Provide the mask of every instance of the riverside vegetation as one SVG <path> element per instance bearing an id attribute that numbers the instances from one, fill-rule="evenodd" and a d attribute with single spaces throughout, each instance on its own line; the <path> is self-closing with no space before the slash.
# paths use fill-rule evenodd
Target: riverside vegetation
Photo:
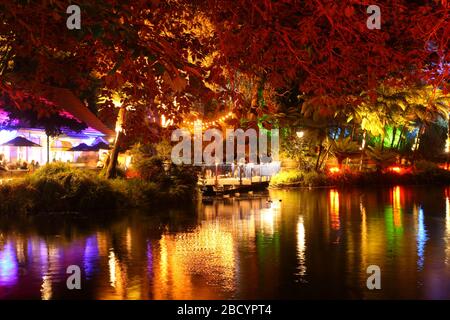
<path id="1" fill-rule="evenodd" d="M 423 184 L 446 185 L 450 184 L 450 171 L 441 168 L 429 161 L 418 161 L 414 167 L 398 172 L 385 170 L 381 171 L 353 171 L 344 169 L 339 172 L 330 173 L 311 171 L 303 171 L 300 169 L 293 169 L 281 172 L 272 177 L 270 184 L 271 188 L 309 187 L 346 186 L 357 186 L 361 187 L 375 185 L 416 185 Z"/>
<path id="2" fill-rule="evenodd" d="M 122 177 L 110 180 L 106 179 L 94 171 L 73 168 L 66 164 L 59 163 L 49 164 L 29 175 L 0 185 L 0 214 L 19 216 L 43 213 L 65 213 L 70 212 L 85 213 L 102 211 L 107 212 L 128 208 L 161 205 L 169 206 L 178 203 L 192 202 L 197 192 L 197 176 L 195 170 L 189 167 L 170 165 L 164 170 L 162 161 L 155 156 L 138 165 L 139 177 L 128 179 Z"/>

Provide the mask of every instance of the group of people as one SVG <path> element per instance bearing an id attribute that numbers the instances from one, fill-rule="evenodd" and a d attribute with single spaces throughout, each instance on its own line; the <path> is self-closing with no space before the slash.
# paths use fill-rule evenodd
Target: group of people
<path id="1" fill-rule="evenodd" d="M 5 156 L 2 154 L 0 154 L 0 171 L 5 171 L 17 169 L 20 170 L 26 170 L 32 172 L 39 168 L 40 166 L 39 162 L 33 160 L 29 163 L 26 161 L 19 161 L 16 163 L 8 163 Z"/>
<path id="2" fill-rule="evenodd" d="M 23 163 L 18 164 L 18 169 L 23 170 L 27 170 L 32 172 L 39 168 L 40 165 L 38 161 L 32 160 L 29 164 L 25 161 L 21 162 Z"/>

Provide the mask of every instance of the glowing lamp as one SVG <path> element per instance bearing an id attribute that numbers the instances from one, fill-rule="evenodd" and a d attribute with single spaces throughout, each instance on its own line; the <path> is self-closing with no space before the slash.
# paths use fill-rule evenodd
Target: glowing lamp
<path id="1" fill-rule="evenodd" d="M 400 173 L 402 172 L 402 168 L 401 168 L 397 166 L 392 166 L 394 167 L 389 167 L 388 170 L 392 172 Z"/>
<path id="2" fill-rule="evenodd" d="M 340 172 L 340 168 L 338 167 L 332 167 L 330 168 L 329 169 L 330 173 L 336 173 Z"/>
<path id="3" fill-rule="evenodd" d="M 302 138 L 304 136 L 304 132 L 302 131 L 297 131 L 296 134 L 298 138 Z"/>

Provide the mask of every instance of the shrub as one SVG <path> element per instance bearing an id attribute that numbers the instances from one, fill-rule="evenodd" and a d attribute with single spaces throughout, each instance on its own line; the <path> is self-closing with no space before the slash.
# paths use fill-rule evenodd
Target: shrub
<path id="1" fill-rule="evenodd" d="M 439 170 L 439 167 L 434 163 L 430 161 L 424 160 L 419 160 L 415 162 L 415 169 L 419 171 L 432 171 Z"/>
<path id="2" fill-rule="evenodd" d="M 332 183 L 330 179 L 326 174 L 313 171 L 305 174 L 304 179 L 304 183 L 303 181 L 304 186 L 312 187 L 315 186 L 327 186 L 332 184 Z"/>
<path id="3" fill-rule="evenodd" d="M 291 170 L 287 171 L 283 171 L 277 174 L 272 177 L 270 183 L 270 187 L 278 188 L 279 187 L 311 187 L 328 186 L 333 184 L 333 179 L 324 173 L 312 171 L 306 172 L 299 170 Z"/>
<path id="4" fill-rule="evenodd" d="M 373 161 L 374 161 L 378 172 L 380 172 L 384 169 L 388 167 L 396 162 L 397 155 L 394 151 L 388 150 L 382 150 L 380 147 L 376 148 L 369 146 L 367 150 L 366 148 L 366 153 L 369 158 Z"/>
<path id="5" fill-rule="evenodd" d="M 12 182 L 0 185 L 0 214 L 19 214 L 24 215 L 45 212 L 77 212 L 84 213 L 101 210 L 107 212 L 112 212 L 116 209 L 164 204 L 169 206 L 183 204 L 190 202 L 195 198 L 197 191 L 197 172 L 195 168 L 187 166 L 179 166 L 171 165 L 167 173 L 160 168 L 157 174 L 155 167 L 151 177 L 159 177 L 154 181 L 139 179 L 120 179 L 108 180 L 98 176 L 95 172 L 72 168 L 66 164 L 55 163 L 44 166 L 26 178 L 16 180 Z M 161 162 L 148 162 L 159 166 Z"/>
<path id="6" fill-rule="evenodd" d="M 290 170 L 286 171 L 282 171 L 271 177 L 270 185 L 271 187 L 292 186 L 301 186 L 304 179 L 303 172 L 299 170 Z"/>
<path id="7" fill-rule="evenodd" d="M 0 213 L 4 215 L 25 215 L 34 208 L 38 195 L 36 189 L 20 180 L 0 185 Z"/>
<path id="8" fill-rule="evenodd" d="M 156 183 L 145 181 L 141 179 L 131 179 L 127 180 L 119 179 L 115 179 L 110 182 L 116 192 L 122 195 L 124 200 L 122 204 L 127 206 L 136 207 L 142 206 L 149 205 L 153 203 L 158 199 L 159 189 L 158 185 Z"/>
<path id="9" fill-rule="evenodd" d="M 92 172 L 72 168 L 66 164 L 55 163 L 44 166 L 28 177 L 0 187 L 0 201 L 2 205 L 0 209 L 3 212 L 12 212 L 11 207 L 21 213 L 54 212 L 73 212 L 71 211 L 84 212 L 100 209 L 105 210 L 116 209 L 119 202 L 120 194 L 114 190 L 109 182 Z"/>
<path id="10" fill-rule="evenodd" d="M 163 159 L 156 156 L 152 156 L 154 157 L 142 158 L 135 162 L 134 166 L 142 179 L 149 181 L 151 181 L 163 183 L 166 175 L 164 170 Z"/>

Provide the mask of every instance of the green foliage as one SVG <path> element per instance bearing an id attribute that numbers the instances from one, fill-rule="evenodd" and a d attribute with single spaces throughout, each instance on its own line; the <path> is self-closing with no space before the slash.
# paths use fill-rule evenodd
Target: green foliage
<path id="1" fill-rule="evenodd" d="M 427 159 L 432 159 L 440 155 L 444 152 L 446 137 L 447 139 L 447 122 L 440 118 L 438 121 L 428 124 L 424 133 L 420 138 L 419 152 L 422 158 Z"/>
<path id="2" fill-rule="evenodd" d="M 352 187 L 357 186 L 361 187 L 383 185 L 422 184 L 445 185 L 450 184 L 450 172 L 442 169 L 428 162 L 418 162 L 419 164 L 415 171 L 400 174 L 393 172 L 357 172 L 347 171 L 326 175 L 322 173 L 312 172 L 305 173 L 299 170 L 294 170 L 281 172 L 273 177 L 270 183 L 270 188 L 310 187 L 316 187 L 339 186 L 345 187 L 350 186 Z"/>
<path id="3" fill-rule="evenodd" d="M 166 198 L 177 200 L 190 200 L 194 194 L 197 187 L 198 176 L 195 167 L 182 165 L 175 165 L 169 160 L 171 147 L 164 141 L 154 145 L 136 145 L 133 149 L 133 165 L 142 180 L 149 182 L 156 183 Z"/>
<path id="4" fill-rule="evenodd" d="M 164 171 L 164 166 L 163 159 L 156 156 L 146 158 L 142 158 L 134 162 L 135 169 L 139 172 L 140 177 L 145 180 L 159 183 L 163 183 L 167 175 Z"/>
<path id="5" fill-rule="evenodd" d="M 325 174 L 321 172 L 312 171 L 310 172 L 305 173 L 304 178 L 304 185 L 309 187 L 320 186 L 328 186 L 332 184 L 332 179 L 330 179 L 330 177 Z"/>
<path id="6" fill-rule="evenodd" d="M 392 147 L 390 146 L 396 147 L 399 142 L 401 131 L 402 130 L 396 130 L 396 128 L 392 126 L 386 126 L 385 131 L 385 138 L 383 144 L 384 147 L 387 148 Z"/>
<path id="7" fill-rule="evenodd" d="M 120 194 L 125 201 L 126 206 L 134 207 L 147 206 L 155 202 L 161 196 L 159 187 L 156 183 L 152 182 L 145 181 L 141 179 L 131 179 L 127 180 L 121 179 L 114 179 L 109 181 L 114 189 Z M 161 199 L 163 201 L 167 199 Z"/>
<path id="8" fill-rule="evenodd" d="M 95 172 L 72 168 L 66 164 L 57 163 L 44 166 L 28 177 L 0 185 L 0 214 L 7 215 L 23 215 L 53 212 L 72 212 L 85 213 L 102 211 L 112 213 L 122 208 L 138 207 L 156 205 L 176 205 L 181 203 L 185 204 L 191 202 L 196 197 L 197 187 L 197 174 L 195 168 L 180 166 L 171 166 L 167 173 L 159 166 L 162 162 L 156 162 L 157 166 L 152 172 L 159 170 L 159 179 L 152 181 L 141 179 L 118 179 L 108 180 L 99 176 Z"/>
<path id="9" fill-rule="evenodd" d="M 304 150 L 304 145 L 303 141 L 294 135 L 285 138 L 282 142 L 282 152 L 283 156 L 294 160 L 298 161 L 306 156 L 306 154 Z"/>
<path id="10" fill-rule="evenodd" d="M 157 152 L 153 144 L 145 144 L 137 143 L 132 146 L 130 152 L 133 158 L 133 163 L 138 163 L 144 159 L 145 158 L 147 158 L 152 157 L 157 155 Z"/>
<path id="11" fill-rule="evenodd" d="M 163 139 L 163 140 L 156 144 L 155 147 L 156 152 L 158 156 L 162 158 L 164 160 L 170 160 L 171 156 L 172 146 L 171 142 L 167 139 Z"/>
<path id="12" fill-rule="evenodd" d="M 292 129 L 283 139 L 281 145 L 281 158 L 286 158 L 291 159 L 297 162 L 299 168 L 304 171 L 310 171 L 314 169 L 315 163 L 315 153 L 312 154 L 313 146 L 318 142 L 315 132 L 310 130 L 306 132 L 304 137 L 299 138 Z"/>
<path id="13" fill-rule="evenodd" d="M 13 181 L 13 182 L 0 185 L 0 213 L 3 215 L 25 215 L 29 212 L 35 208 L 35 203 L 37 196 L 37 192 L 32 186 L 21 181 Z"/>
<path id="14" fill-rule="evenodd" d="M 280 172 L 272 177 L 270 183 L 270 187 L 274 188 L 287 187 L 304 187 L 325 186 L 330 185 L 332 181 L 328 176 L 323 173 L 319 173 L 314 171 L 305 172 L 301 170 L 291 170 Z"/>
<path id="15" fill-rule="evenodd" d="M 354 155 L 359 153 L 359 144 L 356 142 L 351 140 L 351 139 L 350 135 L 349 137 L 337 140 L 333 142 L 332 151 L 332 152 L 337 159 L 339 164 L 340 166 L 344 160 Z"/>
<path id="16" fill-rule="evenodd" d="M 15 210 L 23 214 L 29 213 L 50 212 L 86 212 L 99 209 L 106 210 L 111 210 L 117 208 L 119 195 L 105 179 L 101 178 L 92 172 L 72 168 L 65 164 L 48 164 L 26 178 L 18 180 L 0 187 L 0 194 L 1 212 L 14 213 Z"/>
<path id="17" fill-rule="evenodd" d="M 395 163 L 396 161 L 397 155 L 395 152 L 388 150 L 383 150 L 379 147 L 377 148 L 370 146 L 366 149 L 366 153 L 369 158 L 373 161 L 374 161 L 376 165 L 377 171 L 380 171 Z"/>
<path id="18" fill-rule="evenodd" d="M 434 163 L 430 161 L 424 160 L 419 160 L 415 162 L 415 169 L 418 171 L 424 171 L 428 172 L 432 171 L 439 170 L 439 167 Z"/>
<path id="19" fill-rule="evenodd" d="M 304 179 L 304 174 L 302 171 L 296 170 L 290 170 L 288 171 L 282 171 L 278 173 L 271 178 L 270 185 L 271 187 L 290 186 L 299 186 L 303 183 Z"/>

